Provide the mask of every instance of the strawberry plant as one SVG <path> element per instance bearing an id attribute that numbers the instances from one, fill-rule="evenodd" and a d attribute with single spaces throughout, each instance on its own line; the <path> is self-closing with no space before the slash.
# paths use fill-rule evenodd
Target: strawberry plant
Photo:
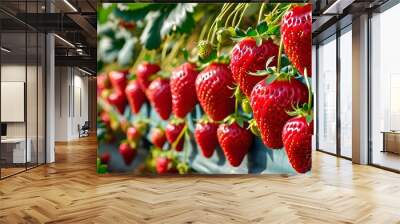
<path id="1" fill-rule="evenodd" d="M 206 172 L 203 165 L 212 163 L 226 172 L 236 172 L 246 165 L 249 171 L 261 169 L 249 169 L 260 159 L 253 156 L 262 154 L 272 162 L 286 162 L 295 172 L 304 173 L 311 169 L 311 137 L 313 133 L 312 92 L 307 75 L 311 77 L 311 4 L 297 4 L 238 3 L 211 4 L 183 3 L 158 4 L 150 3 L 112 3 L 101 5 L 98 16 L 98 66 L 99 74 L 97 80 L 98 104 L 98 140 L 103 153 L 98 160 L 98 173 L 126 169 L 139 161 L 143 162 L 134 169 L 144 173 L 167 174 L 182 174 L 199 171 Z M 276 160 L 271 159 L 280 151 L 285 158 Z M 247 154 L 248 163 L 242 163 Z M 118 160 L 123 162 L 117 166 L 114 162 Z"/>

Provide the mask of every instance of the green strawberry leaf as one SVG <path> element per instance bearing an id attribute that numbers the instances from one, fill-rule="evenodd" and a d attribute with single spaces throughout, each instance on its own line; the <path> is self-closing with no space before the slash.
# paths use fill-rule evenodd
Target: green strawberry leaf
<path id="1" fill-rule="evenodd" d="M 160 46 L 161 42 L 161 39 L 160 30 L 162 26 L 165 15 L 164 13 L 161 13 L 157 11 L 153 12 L 153 11 L 148 13 L 146 17 L 147 22 L 145 27 L 140 37 L 140 42 L 144 45 L 146 49 L 151 50 L 156 49 Z"/>
<path id="2" fill-rule="evenodd" d="M 100 11 L 99 9 L 97 12 L 97 16 L 99 24 L 103 24 L 107 22 L 108 20 L 109 22 L 108 18 L 109 16 L 112 12 L 116 6 L 115 4 L 112 4 L 107 7 L 102 7 Z"/>
<path id="3" fill-rule="evenodd" d="M 246 32 L 246 36 L 252 36 L 252 37 L 257 35 L 258 34 L 256 30 L 251 27 L 249 27 Z"/>
<path id="4" fill-rule="evenodd" d="M 286 66 L 290 64 L 290 61 L 288 57 L 286 56 L 288 55 L 282 54 L 281 59 L 281 64 L 282 68 L 284 66 Z"/>
<path id="5" fill-rule="evenodd" d="M 137 41 L 136 39 L 132 38 L 127 41 L 119 52 L 117 60 L 120 65 L 122 66 L 126 66 L 131 65 L 134 54 L 134 47 Z"/>
<path id="6" fill-rule="evenodd" d="M 178 3 L 175 8 L 173 8 L 163 22 L 163 24 L 160 31 L 161 36 L 164 37 L 168 34 L 174 31 L 178 31 L 182 33 L 190 33 L 193 28 L 194 28 L 195 24 L 195 22 L 192 16 L 192 14 L 197 3 Z"/>
<path id="7" fill-rule="evenodd" d="M 264 70 L 259 70 L 255 72 L 250 72 L 247 74 L 254 76 L 265 76 L 271 73 L 268 72 L 270 71 Z"/>
<path id="8" fill-rule="evenodd" d="M 286 66 L 285 66 L 281 68 L 280 72 L 283 73 L 289 73 L 290 65 Z"/>
<path id="9" fill-rule="evenodd" d="M 150 54 L 146 54 L 143 56 L 143 60 L 147 62 L 152 63 L 153 59 L 153 58 Z"/>
<path id="10" fill-rule="evenodd" d="M 185 61 L 188 61 L 189 59 L 189 53 L 186 48 L 183 48 L 182 51 Z"/>
<path id="11" fill-rule="evenodd" d="M 240 117 L 238 118 L 236 118 L 236 122 L 242 129 L 244 126 L 244 119 Z"/>
<path id="12" fill-rule="evenodd" d="M 151 6 L 149 5 L 153 5 L 150 3 L 127 3 L 123 5 L 125 6 L 127 10 L 131 11 L 135 11 L 136 10 L 141 11 L 145 8 Z"/>
<path id="13" fill-rule="evenodd" d="M 259 23 L 256 28 L 257 32 L 261 35 L 267 32 L 268 30 L 268 24 L 264 21 L 260 23 Z"/>
<path id="14" fill-rule="evenodd" d="M 124 11 L 117 8 L 114 8 L 113 13 L 115 16 L 121 18 L 122 20 L 131 22 L 132 21 L 138 21 L 144 19 L 145 17 L 149 12 L 149 8 L 147 9 L 143 8 L 142 10 L 138 10 L 133 12 L 130 10 L 124 10 Z"/>
<path id="15" fill-rule="evenodd" d="M 266 33 L 266 34 L 270 35 L 274 35 L 279 36 L 280 34 L 280 26 L 278 23 L 277 25 L 268 27 L 268 29 Z"/>

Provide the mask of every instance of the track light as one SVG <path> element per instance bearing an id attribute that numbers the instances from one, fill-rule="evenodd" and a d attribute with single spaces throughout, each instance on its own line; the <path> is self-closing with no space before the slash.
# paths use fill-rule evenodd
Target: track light
<path id="1" fill-rule="evenodd" d="M 2 47 L 0 48 L 2 52 L 3 51 L 7 53 L 10 53 L 12 51 L 6 48 Z"/>
<path id="2" fill-rule="evenodd" d="M 78 12 L 78 11 L 68 0 L 64 0 L 64 3 L 68 5 L 73 11 Z"/>
<path id="3" fill-rule="evenodd" d="M 74 48 L 75 48 L 75 45 L 65 39 L 60 36 L 56 34 L 53 35 L 68 45 Z"/>

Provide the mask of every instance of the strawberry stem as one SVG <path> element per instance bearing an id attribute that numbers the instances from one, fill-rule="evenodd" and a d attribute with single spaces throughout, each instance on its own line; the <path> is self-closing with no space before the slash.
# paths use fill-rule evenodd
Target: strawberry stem
<path id="1" fill-rule="evenodd" d="M 236 26 L 237 28 L 240 24 L 245 12 L 249 5 L 248 4 L 247 2 L 246 4 L 244 4 L 243 8 L 242 6 L 243 9 L 240 15 L 239 20 L 236 24 L 235 28 Z"/>
<path id="2" fill-rule="evenodd" d="M 277 68 L 276 72 L 280 73 L 281 63 L 281 58 L 283 47 L 283 37 L 281 37 L 279 46 L 278 57 Z"/>
<path id="3" fill-rule="evenodd" d="M 209 17 L 209 18 L 203 27 L 200 33 L 199 40 L 200 41 L 201 39 L 202 41 L 206 32 L 209 27 L 212 20 L 212 17 Z"/>
<path id="4" fill-rule="evenodd" d="M 185 121 L 185 125 L 184 127 L 179 134 L 177 138 L 172 144 L 172 148 L 176 149 L 176 147 L 186 131 L 187 127 L 187 125 Z"/>
<path id="5" fill-rule="evenodd" d="M 228 16 L 225 22 L 224 28 L 225 26 L 225 29 L 228 25 L 229 21 L 234 14 L 235 14 L 238 9 L 240 5 L 239 3 L 238 6 L 237 4 L 234 10 L 232 10 L 232 11 Z M 235 5 L 233 2 L 232 5 Z"/>
<path id="6" fill-rule="evenodd" d="M 218 24 L 222 19 L 226 13 L 230 6 L 227 4 L 229 3 L 225 3 L 222 8 L 216 19 L 213 24 L 214 24 L 214 25 L 213 29 L 209 29 L 212 30 L 211 39 L 211 43 L 214 43 L 215 34 L 217 31 L 219 27 L 218 28 Z"/>
<path id="7" fill-rule="evenodd" d="M 234 27 L 237 16 L 239 12 L 242 8 L 243 7 L 243 3 L 239 3 L 237 7 L 237 10 L 236 10 L 233 18 L 231 24 L 232 27 Z"/>
<path id="8" fill-rule="evenodd" d="M 238 117 L 239 115 L 238 109 L 239 101 L 241 97 L 240 90 L 239 86 L 236 86 L 234 94 L 235 98 L 235 112 L 234 110 L 235 117 Z"/>
<path id="9" fill-rule="evenodd" d="M 258 21 L 257 23 L 258 25 L 261 21 L 261 20 L 264 10 L 266 3 L 265 2 L 261 4 L 261 7 L 259 11 Z"/>
<path id="10" fill-rule="evenodd" d="M 283 7 L 284 10 L 280 11 L 282 12 L 279 12 L 278 16 L 274 17 L 276 18 L 270 23 L 273 24 L 274 24 L 281 20 L 281 19 L 286 12 L 292 7 L 292 4 L 290 4 L 285 7 Z"/>
<path id="11" fill-rule="evenodd" d="M 184 134 L 185 136 L 185 141 L 189 143 L 190 143 L 192 149 L 192 144 L 190 140 L 189 129 L 186 129 Z M 184 160 L 187 164 L 189 161 L 189 154 L 187 148 L 188 147 L 184 147 Z"/>
<path id="12" fill-rule="evenodd" d="M 311 108 L 312 100 L 312 91 L 311 86 L 308 79 L 307 73 L 307 69 L 305 67 L 304 71 L 304 75 L 308 91 L 308 102 L 309 108 Z"/>

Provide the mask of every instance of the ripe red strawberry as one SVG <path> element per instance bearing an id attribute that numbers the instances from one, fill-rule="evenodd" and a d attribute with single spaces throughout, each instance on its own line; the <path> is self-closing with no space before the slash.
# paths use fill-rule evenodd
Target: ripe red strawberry
<path id="1" fill-rule="evenodd" d="M 114 88 L 114 90 L 121 92 L 124 92 L 125 88 L 127 84 L 127 77 L 125 77 L 129 74 L 128 71 L 113 71 L 109 73 L 109 78 L 111 83 Z"/>
<path id="2" fill-rule="evenodd" d="M 166 157 L 158 157 L 156 160 L 156 170 L 158 174 L 176 173 L 176 169 L 173 166 L 173 161 L 170 159 Z"/>
<path id="3" fill-rule="evenodd" d="M 130 147 L 128 143 L 121 143 L 119 147 L 119 152 L 120 154 L 123 158 L 126 165 L 130 165 L 132 162 L 136 154 L 136 150 Z"/>
<path id="4" fill-rule="evenodd" d="M 304 69 L 307 69 L 307 73 L 310 78 L 311 76 L 311 52 L 312 38 L 311 40 L 312 32 L 312 4 L 307 4 L 303 6 L 295 6 L 284 15 L 281 24 L 281 32 L 283 40 L 284 48 L 286 54 L 290 60 L 300 73 L 304 75 Z"/>
<path id="5" fill-rule="evenodd" d="M 151 104 L 159 115 L 163 120 L 167 120 L 169 117 L 171 113 L 172 109 L 172 102 L 171 91 L 169 81 L 168 79 L 164 79 L 160 77 L 158 77 L 158 78 L 151 82 L 146 92 L 148 98 Z"/>
<path id="6" fill-rule="evenodd" d="M 283 141 L 288 158 L 292 166 L 297 172 L 301 173 L 305 173 L 311 169 L 311 145 L 313 130 L 313 122 L 307 124 L 306 117 L 294 117 L 289 120 L 285 125 L 283 129 L 282 136 Z"/>
<path id="7" fill-rule="evenodd" d="M 232 89 L 234 85 L 231 72 L 228 65 L 219 63 L 212 63 L 201 72 L 198 76 L 196 80 L 196 90 L 199 102 L 205 112 L 211 119 L 215 121 L 219 121 L 223 119 L 234 111 L 235 100 L 233 96 L 234 90 Z"/>
<path id="8" fill-rule="evenodd" d="M 245 128 L 246 127 L 241 127 L 235 122 L 231 124 L 222 124 L 218 127 L 217 134 L 219 143 L 227 159 L 232 166 L 236 167 L 240 165 L 244 157 L 248 152 L 251 146 L 253 140 L 253 136 L 250 131 Z"/>
<path id="9" fill-rule="evenodd" d="M 173 122 L 169 122 L 166 127 L 165 131 L 167 140 L 171 145 L 175 142 L 181 133 L 185 125 L 182 121 L 182 123 Z M 178 151 L 178 152 L 183 150 L 184 141 L 184 137 L 183 134 L 179 141 L 176 145 L 175 150 Z"/>
<path id="10" fill-rule="evenodd" d="M 109 114 L 106 112 L 104 111 L 100 114 L 100 118 L 103 123 L 108 127 L 110 127 L 111 120 Z"/>
<path id="11" fill-rule="evenodd" d="M 291 118 L 286 112 L 292 110 L 295 105 L 302 105 L 307 102 L 308 96 L 308 91 L 306 86 L 299 81 L 293 78 L 290 79 L 290 81 L 286 78 L 279 78 L 268 85 L 265 80 L 260 81 L 254 88 L 251 95 L 251 106 L 253 110 L 253 114 L 260 132 L 264 144 L 268 147 L 274 149 L 279 149 L 283 147 L 283 144 L 281 135 L 284 124 Z"/>
<path id="12" fill-rule="evenodd" d="M 129 103 L 130 107 L 132 111 L 133 112 L 137 114 L 140 110 L 142 106 L 146 100 L 146 98 L 145 94 L 140 87 L 137 80 L 133 80 L 129 82 L 130 83 L 126 86 L 125 91 L 126 97 Z"/>
<path id="13" fill-rule="evenodd" d="M 212 155 L 215 149 L 218 145 L 217 130 L 219 125 L 217 123 L 209 122 L 203 122 L 199 121 L 196 125 L 194 133 L 196 141 L 200 148 L 203 154 L 206 158 L 210 158 Z"/>
<path id="14" fill-rule="evenodd" d="M 179 118 L 184 118 L 187 114 L 187 113 L 191 112 L 198 101 L 197 98 L 195 86 L 195 83 L 198 72 L 195 65 L 190 63 L 185 63 L 179 67 L 172 72 L 171 81 L 170 80 L 172 99 L 172 108 L 175 115 Z"/>
<path id="15" fill-rule="evenodd" d="M 165 131 L 163 129 L 159 128 L 155 128 L 152 130 L 151 137 L 151 141 L 156 147 L 161 148 L 162 148 L 165 143 L 167 139 L 166 138 Z"/>
<path id="16" fill-rule="evenodd" d="M 141 136 L 141 135 L 140 131 L 136 130 L 138 129 L 134 127 L 129 127 L 127 130 L 126 134 L 127 136 L 127 140 L 130 141 L 134 141 L 138 140 Z"/>
<path id="17" fill-rule="evenodd" d="M 147 92 L 146 91 L 151 82 L 150 77 L 151 76 L 156 73 L 160 70 L 160 68 L 157 64 L 153 64 L 146 62 L 144 62 L 138 66 L 136 72 L 137 80 L 143 92 Z"/>
<path id="18" fill-rule="evenodd" d="M 105 152 L 101 154 L 100 159 L 101 163 L 104 164 L 108 164 L 108 161 L 109 163 L 111 157 L 110 153 L 106 152 Z"/>
<path id="19" fill-rule="evenodd" d="M 248 97 L 250 97 L 253 87 L 260 81 L 266 77 L 264 76 L 255 76 L 248 73 L 255 72 L 259 70 L 264 70 L 267 62 L 269 58 L 273 57 L 272 61 L 270 62 L 269 66 L 276 66 L 277 62 L 279 48 L 271 39 L 267 40 L 263 40 L 262 44 L 258 47 L 254 38 L 249 37 L 242 40 L 236 44 L 232 51 L 231 57 L 231 61 L 230 65 L 235 82 L 238 84 L 242 92 Z"/>
<path id="20" fill-rule="evenodd" d="M 109 80 L 106 74 L 104 73 L 97 75 L 97 91 L 98 95 L 100 95 L 102 91 L 108 88 L 109 88 Z"/>
<path id="21" fill-rule="evenodd" d="M 124 113 L 125 108 L 126 104 L 126 101 L 124 93 L 119 91 L 116 91 L 112 93 L 108 96 L 108 102 L 112 105 L 116 107 L 117 109 L 121 114 Z"/>

